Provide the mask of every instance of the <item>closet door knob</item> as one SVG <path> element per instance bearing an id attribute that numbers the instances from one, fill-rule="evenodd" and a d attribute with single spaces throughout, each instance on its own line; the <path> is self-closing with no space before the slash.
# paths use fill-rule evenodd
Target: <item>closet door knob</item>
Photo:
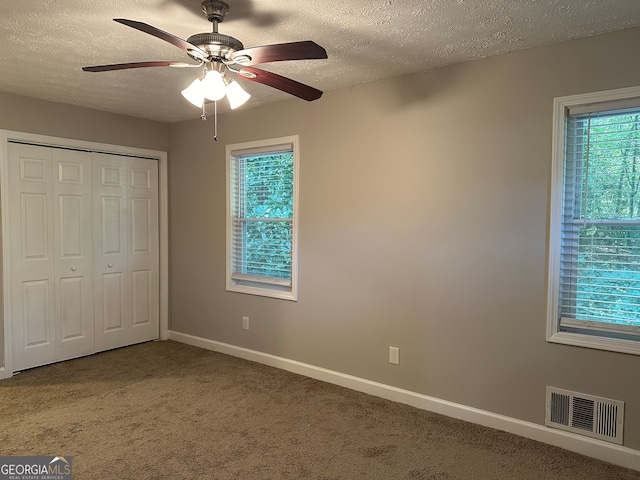
<path id="1" fill-rule="evenodd" d="M 75 272 L 76 271 L 76 267 L 74 266 L 73 266 L 70 268 L 72 269 L 70 270 Z"/>
<path id="2" fill-rule="evenodd" d="M 108 268 L 112 268 L 113 266 L 113 264 L 109 263 L 108 266 Z"/>

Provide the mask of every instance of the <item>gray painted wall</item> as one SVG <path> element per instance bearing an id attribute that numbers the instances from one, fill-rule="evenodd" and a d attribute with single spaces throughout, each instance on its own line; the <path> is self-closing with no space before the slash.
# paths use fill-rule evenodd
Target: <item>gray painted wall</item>
<path id="1" fill-rule="evenodd" d="M 640 64 L 628 60 L 629 46 L 640 44 L 640 28 L 525 51 L 326 93 L 322 99 L 310 104 L 297 99 L 259 108 L 247 108 L 221 116 L 218 144 L 212 141 L 213 122 L 193 121 L 170 125 L 171 329 L 319 366 L 527 421 L 544 424 L 546 384 L 626 401 L 625 446 L 640 450 L 640 357 L 546 343 L 546 270 L 553 97 L 640 85 Z M 299 302 L 292 302 L 225 292 L 225 144 L 296 134 L 301 136 Z M 400 347 L 400 366 L 387 363 L 388 345 Z M 242 331 L 241 316 L 250 316 L 251 330 Z"/>
<path id="2" fill-rule="evenodd" d="M 164 151 L 168 151 L 168 125 L 158 122 L 104 112 L 75 106 L 45 101 L 37 99 L 0 92 L 0 129 L 88 141 Z"/>
<path id="3" fill-rule="evenodd" d="M 168 125 L 160 123 L 68 105 L 49 102 L 37 99 L 0 92 L 0 129 L 101 143 L 164 151 L 168 151 Z M 4 362 L 4 326 L 2 299 L 0 297 L 0 367 Z M 0 251 L 0 263 L 2 260 Z"/>

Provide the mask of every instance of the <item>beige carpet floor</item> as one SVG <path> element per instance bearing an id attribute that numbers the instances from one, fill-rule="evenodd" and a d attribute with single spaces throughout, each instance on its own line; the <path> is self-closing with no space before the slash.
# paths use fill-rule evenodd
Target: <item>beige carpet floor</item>
<path id="1" fill-rule="evenodd" d="M 73 456 L 74 479 L 212 479 L 223 480 L 282 479 L 347 480 L 351 479 L 476 480 L 640 480 L 640 472 L 621 468 L 530 440 L 434 414 L 287 372 L 170 341 L 147 343 L 22 372 L 9 380 L 0 381 L 0 455 L 44 455 Z"/>

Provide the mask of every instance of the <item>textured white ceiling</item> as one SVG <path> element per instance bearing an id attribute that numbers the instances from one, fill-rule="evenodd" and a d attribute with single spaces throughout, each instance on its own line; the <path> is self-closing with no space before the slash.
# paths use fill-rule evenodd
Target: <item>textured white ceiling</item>
<path id="1" fill-rule="evenodd" d="M 302 40 L 313 40 L 328 49 L 329 60 L 282 62 L 264 67 L 325 91 L 351 85 L 559 41 L 640 25 L 640 0 L 234 0 L 227 0 L 231 10 L 219 31 L 237 38 L 247 47 Z M 81 72 L 81 66 L 151 60 L 188 61 L 188 57 L 180 50 L 156 38 L 112 21 L 115 17 L 145 22 L 185 39 L 194 33 L 211 31 L 211 25 L 200 11 L 200 0 L 0 0 L 0 91 L 166 122 L 173 122 L 200 117 L 200 111 L 186 102 L 179 93 L 198 75 L 196 69 L 151 68 L 99 73 Z M 242 85 L 254 95 L 245 108 L 292 97 L 265 86 L 243 80 Z"/>

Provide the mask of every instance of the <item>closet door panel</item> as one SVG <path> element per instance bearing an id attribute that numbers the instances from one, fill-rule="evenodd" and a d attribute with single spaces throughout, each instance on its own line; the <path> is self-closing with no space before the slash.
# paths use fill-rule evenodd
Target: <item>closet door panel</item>
<path id="1" fill-rule="evenodd" d="M 26 349 L 53 344 L 53 338 L 51 326 L 50 308 L 51 300 L 51 283 L 47 280 L 36 280 L 22 282 L 22 305 L 17 306 L 22 309 L 23 318 L 22 325 L 24 335 L 23 347 Z"/>
<path id="2" fill-rule="evenodd" d="M 53 193 L 55 201 L 54 210 L 54 238 L 56 286 L 55 290 L 56 316 L 56 360 L 63 360 L 93 353 L 94 349 L 93 291 L 92 174 L 91 153 L 61 149 L 53 149 L 52 154 L 54 166 Z"/>
<path id="3" fill-rule="evenodd" d="M 83 287 L 83 279 L 79 278 L 64 278 L 60 280 L 60 297 L 61 327 L 61 338 L 62 342 L 78 339 L 86 336 L 87 332 L 83 321 L 85 316 L 83 307 L 85 302 L 83 298 L 85 294 Z"/>
<path id="4" fill-rule="evenodd" d="M 22 259 L 27 261 L 32 260 L 49 260 L 49 227 L 48 223 L 49 219 L 49 200 L 46 193 L 26 193 L 22 192 L 20 197 L 21 229 L 20 247 L 22 254 Z"/>
<path id="5" fill-rule="evenodd" d="M 152 273 L 148 270 L 143 270 L 139 271 L 133 271 L 131 275 L 132 281 L 132 307 L 133 323 L 134 327 L 139 327 L 143 325 L 147 325 L 153 322 L 152 314 L 153 310 L 151 303 L 152 303 L 153 292 Z"/>
<path id="6" fill-rule="evenodd" d="M 129 248 L 127 260 L 128 264 L 128 278 L 131 290 L 131 311 L 133 326 L 132 338 L 137 342 L 159 338 L 159 273 L 158 196 L 158 165 L 156 161 L 145 159 L 130 159 L 128 166 L 129 194 Z"/>
<path id="7" fill-rule="evenodd" d="M 125 275 L 120 271 L 115 273 L 106 273 L 102 274 L 102 300 L 104 324 L 104 332 L 123 331 L 126 326 L 125 322 L 126 308 L 124 301 L 126 297 L 125 286 Z"/>
<path id="8" fill-rule="evenodd" d="M 55 284 L 53 240 L 53 210 L 52 193 L 53 163 L 51 150 L 43 147 L 9 143 L 8 150 L 9 204 L 9 219 L 11 227 L 9 232 L 10 254 L 9 262 L 12 327 L 12 343 L 14 370 L 20 370 L 56 361 L 55 310 Z"/>
<path id="9" fill-rule="evenodd" d="M 94 179 L 93 184 L 94 210 L 93 214 L 94 234 L 94 280 L 95 328 L 96 352 L 133 343 L 128 341 L 128 333 L 133 326 L 129 307 L 130 301 L 129 284 L 127 276 L 127 256 L 128 232 L 126 157 L 93 153 Z"/>
<path id="10" fill-rule="evenodd" d="M 131 198 L 131 255 L 134 260 L 142 255 L 149 255 L 153 253 L 151 226 L 152 220 L 151 214 L 152 210 L 151 203 L 151 199 L 147 198 Z"/>

